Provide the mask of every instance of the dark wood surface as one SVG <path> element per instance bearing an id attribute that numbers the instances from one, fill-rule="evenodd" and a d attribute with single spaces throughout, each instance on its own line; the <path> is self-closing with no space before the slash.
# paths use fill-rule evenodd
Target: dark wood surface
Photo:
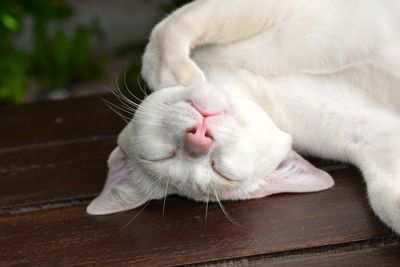
<path id="1" fill-rule="evenodd" d="M 399 259 L 400 245 L 391 241 L 388 245 L 381 247 L 366 248 L 360 250 L 356 249 L 352 251 L 335 251 L 330 253 L 322 254 L 316 253 L 315 255 L 296 257 L 291 258 L 293 259 L 285 259 L 281 261 L 278 260 L 274 262 L 266 262 L 254 265 L 254 267 L 260 267 L 264 266 L 275 267 L 291 267 L 295 266 L 304 267 L 315 266 L 336 267 L 340 266 L 363 267 L 399 267 Z"/>
<path id="2" fill-rule="evenodd" d="M 14 210 L 23 207 L 28 207 L 32 205 L 45 205 L 51 203 L 63 202 L 73 199 L 85 199 L 92 198 L 101 188 L 102 184 L 106 178 L 107 170 L 105 163 L 109 153 L 115 145 L 115 137 L 108 140 L 87 141 L 71 143 L 9 151 L 1 153 L 0 170 L 1 181 L 0 192 L 0 213 L 7 211 L 14 212 Z"/>
<path id="3" fill-rule="evenodd" d="M 116 135 L 125 125 L 124 121 L 108 108 L 103 99 L 115 102 L 115 97 L 108 95 L 103 95 L 96 97 L 88 97 L 59 101 L 47 101 L 17 106 L 9 106 L 0 108 L 0 149 L 12 148 L 33 145 L 37 145 L 43 143 L 55 143 L 68 140 L 91 139 L 101 138 L 105 136 Z"/>
<path id="4" fill-rule="evenodd" d="M 336 185 L 333 189 L 313 194 L 283 194 L 257 200 L 224 203 L 227 211 L 240 225 L 235 225 L 227 219 L 217 204 L 210 204 L 206 223 L 204 216 L 206 205 L 178 197 L 168 197 L 164 216 L 162 212 L 163 201 L 153 201 L 145 208 L 108 216 L 90 216 L 85 213 L 86 204 L 101 190 L 106 174 L 106 158 L 114 146 L 117 133 L 125 124 L 97 98 L 82 99 L 52 102 L 0 109 L 0 120 L 7 121 L 0 126 L 2 142 L 0 148 L 0 266 L 16 265 L 39 266 L 72 265 L 168 266 L 189 264 L 214 266 L 400 266 L 399 240 L 370 212 L 361 176 L 355 168 L 327 161 L 313 160 L 316 164 L 329 171 L 336 180 Z M 65 124 L 61 126 L 53 120 L 61 115 Z M 29 130 L 21 132 L 21 126 Z"/>

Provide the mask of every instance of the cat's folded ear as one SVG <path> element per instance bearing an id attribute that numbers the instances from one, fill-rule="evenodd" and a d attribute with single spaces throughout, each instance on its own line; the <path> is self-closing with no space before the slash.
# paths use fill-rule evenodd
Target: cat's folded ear
<path id="1" fill-rule="evenodd" d="M 326 172 L 317 168 L 310 163 L 294 151 L 291 151 L 288 156 L 284 159 L 268 179 L 266 179 L 266 183 L 259 189 L 251 194 L 251 198 L 259 198 L 274 194 L 287 192 L 296 193 L 316 192 L 328 189 L 334 186 L 334 179 Z"/>
<path id="2" fill-rule="evenodd" d="M 109 167 L 108 176 L 105 185 L 100 195 L 93 200 L 87 208 L 87 213 L 94 215 L 103 215 L 118 212 L 135 208 L 143 204 L 149 200 L 148 196 L 146 196 L 138 186 L 133 186 L 128 178 L 130 173 L 126 156 L 119 146 L 117 146 L 110 155 L 108 161 L 108 169 Z"/>

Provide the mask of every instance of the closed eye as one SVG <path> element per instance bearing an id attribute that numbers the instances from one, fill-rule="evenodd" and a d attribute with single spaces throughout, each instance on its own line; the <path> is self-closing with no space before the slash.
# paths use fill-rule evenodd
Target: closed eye
<path id="1" fill-rule="evenodd" d="M 211 162 L 211 166 L 214 172 L 221 178 L 227 181 L 231 182 L 235 182 L 235 180 L 231 179 L 223 174 L 215 168 L 215 162 L 213 159 Z"/>
<path id="2" fill-rule="evenodd" d="M 167 156 L 154 159 L 150 159 L 143 157 L 141 157 L 141 159 L 147 161 L 157 163 L 157 162 L 161 162 L 171 159 L 175 157 L 176 153 L 174 150 L 170 155 Z"/>

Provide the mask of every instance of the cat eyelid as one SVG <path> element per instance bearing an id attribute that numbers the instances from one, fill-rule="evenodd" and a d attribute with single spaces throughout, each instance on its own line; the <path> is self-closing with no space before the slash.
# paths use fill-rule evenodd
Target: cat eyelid
<path id="1" fill-rule="evenodd" d="M 213 159 L 210 163 L 211 167 L 213 170 L 218 176 L 219 177 L 226 181 L 227 182 L 236 182 L 235 180 L 231 179 L 223 174 L 215 168 L 215 162 Z"/>
<path id="2" fill-rule="evenodd" d="M 173 158 L 176 156 L 176 152 L 174 151 L 173 150 L 172 154 L 171 154 L 167 156 L 155 159 L 149 159 L 144 157 L 140 157 L 140 159 L 145 161 L 154 163 L 163 162 Z"/>

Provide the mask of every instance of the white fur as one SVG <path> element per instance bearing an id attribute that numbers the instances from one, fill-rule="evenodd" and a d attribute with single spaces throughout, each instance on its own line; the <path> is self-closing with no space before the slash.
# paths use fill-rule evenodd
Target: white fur
<path id="1" fill-rule="evenodd" d="M 159 188 L 154 198 L 161 198 L 168 182 L 168 192 L 184 195 L 197 200 L 206 200 L 216 197 L 211 191 L 217 191 L 220 199 L 243 199 L 268 195 L 264 185 L 283 175 L 277 171 L 283 160 L 290 158 L 291 145 L 301 152 L 325 158 L 347 161 L 357 165 L 364 174 L 372 207 L 379 217 L 400 234 L 400 44 L 400 2 L 395 0 L 263 0 L 198 0 L 179 9 L 160 23 L 153 31 L 143 59 L 142 75 L 156 92 L 145 100 L 128 126 L 130 132 L 120 146 L 125 149 L 134 170 L 131 178 L 146 188 Z M 188 157 L 182 150 L 182 135 L 196 123 L 196 115 L 185 101 L 196 100 L 209 107 L 223 108 L 227 113 L 209 120 L 209 129 L 215 137 L 215 144 L 206 158 L 196 159 Z M 333 185 L 331 181 L 302 162 L 308 177 L 312 178 L 308 191 L 323 190 Z M 238 182 L 227 184 L 218 177 L 209 165 L 211 159 L 216 159 L 218 170 Z M 300 192 L 307 179 L 294 179 L 299 182 L 291 185 L 279 182 L 279 192 L 298 187 Z M 172 159 L 156 163 L 139 160 L 137 157 L 155 159 L 167 156 L 176 153 Z M 164 182 L 164 186 L 149 184 L 149 177 L 158 177 Z M 300 177 L 293 169 L 289 168 L 293 176 Z M 317 186 L 319 181 L 324 181 L 322 186 Z"/>

